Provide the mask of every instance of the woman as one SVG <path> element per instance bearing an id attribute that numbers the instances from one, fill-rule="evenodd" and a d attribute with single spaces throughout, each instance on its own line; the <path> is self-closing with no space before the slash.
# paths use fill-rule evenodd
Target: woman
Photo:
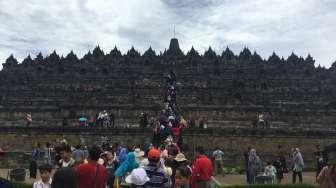
<path id="1" fill-rule="evenodd" d="M 131 172 L 134 169 L 139 167 L 139 165 L 136 161 L 134 152 L 129 152 L 131 153 L 128 153 L 126 160 L 122 163 L 121 164 L 118 168 L 115 173 L 115 175 L 118 179 L 118 180 L 120 183 L 122 179 L 126 174 L 127 172 Z"/>
<path id="2" fill-rule="evenodd" d="M 336 151 L 332 151 L 330 154 L 329 159 L 329 164 L 322 169 L 317 178 L 317 181 L 321 188 L 329 188 L 336 187 Z"/>
<path id="3" fill-rule="evenodd" d="M 175 174 L 174 188 L 189 188 L 189 184 L 191 173 L 189 168 L 185 166 L 180 166 L 176 169 Z"/>
<path id="4" fill-rule="evenodd" d="M 261 161 L 258 155 L 257 154 L 255 149 L 251 149 L 249 154 L 248 163 L 248 168 L 249 178 L 248 183 L 250 184 L 254 184 L 255 182 L 255 178 L 262 167 L 261 166 Z"/>
<path id="5" fill-rule="evenodd" d="M 107 184 L 109 188 L 113 188 L 113 186 L 115 178 L 114 174 L 116 170 L 118 163 L 115 155 L 114 152 L 110 151 L 107 151 L 106 154 L 106 161 L 104 163 L 105 169 L 106 167 L 107 175 Z"/>
<path id="6" fill-rule="evenodd" d="M 293 152 L 293 172 L 292 183 L 295 184 L 296 182 L 296 176 L 300 177 L 299 178 L 299 183 L 302 183 L 302 171 L 304 166 L 304 162 L 301 154 L 299 148 L 295 148 Z"/>

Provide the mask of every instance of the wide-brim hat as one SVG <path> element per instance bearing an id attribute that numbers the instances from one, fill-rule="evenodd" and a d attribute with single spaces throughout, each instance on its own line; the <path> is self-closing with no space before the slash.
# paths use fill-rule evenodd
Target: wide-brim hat
<path id="1" fill-rule="evenodd" d="M 130 175 L 128 175 L 125 179 L 126 183 L 136 185 L 143 185 L 151 179 L 147 176 L 147 175 L 146 171 L 142 168 L 137 168 L 132 171 Z"/>
<path id="2" fill-rule="evenodd" d="M 136 148 L 134 151 L 134 154 L 136 158 L 143 157 L 145 153 L 144 154 L 144 150 L 143 152 L 140 148 Z"/>
<path id="3" fill-rule="evenodd" d="M 174 159 L 175 161 L 180 162 L 187 161 L 187 160 L 184 154 L 183 153 L 179 153 L 179 155 L 178 153 Z"/>

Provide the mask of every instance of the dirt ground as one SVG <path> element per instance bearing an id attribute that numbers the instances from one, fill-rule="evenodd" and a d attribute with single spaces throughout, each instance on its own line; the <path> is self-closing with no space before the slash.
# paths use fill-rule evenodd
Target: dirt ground
<path id="1" fill-rule="evenodd" d="M 228 175 L 226 176 L 216 176 L 215 178 L 223 185 L 235 185 L 246 184 L 245 177 L 246 176 L 240 175 Z M 303 175 L 303 183 L 307 184 L 311 184 L 316 185 L 315 182 L 315 173 L 313 172 L 304 172 Z M 285 184 L 290 184 L 292 180 L 292 173 L 289 173 L 285 175 L 285 176 L 282 183 Z M 298 177 L 297 180 L 298 182 Z"/>
<path id="2" fill-rule="evenodd" d="M 223 185 L 236 185 L 245 184 L 245 176 L 243 175 L 228 175 L 224 176 L 216 176 L 215 178 Z M 313 172 L 304 172 L 303 175 L 303 183 L 308 184 L 315 184 L 315 173 Z M 284 179 L 282 183 L 286 184 L 290 184 L 292 175 L 291 173 L 287 174 L 286 174 Z M 0 177 L 5 178 L 7 178 L 8 169 L 0 169 Z M 32 183 L 36 180 L 34 179 L 29 178 L 29 172 L 30 171 L 26 170 L 26 183 Z"/>

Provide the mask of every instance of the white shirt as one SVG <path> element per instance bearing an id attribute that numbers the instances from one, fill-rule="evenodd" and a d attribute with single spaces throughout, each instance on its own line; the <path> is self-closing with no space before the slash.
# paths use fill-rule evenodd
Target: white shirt
<path id="1" fill-rule="evenodd" d="M 41 180 L 40 180 L 36 182 L 35 183 L 34 181 L 33 188 L 51 188 L 52 179 L 50 177 L 50 180 L 46 183 L 45 183 Z"/>
<path id="2" fill-rule="evenodd" d="M 222 161 L 224 156 L 224 152 L 220 150 L 215 150 L 213 153 L 213 157 L 214 157 L 216 161 Z"/>

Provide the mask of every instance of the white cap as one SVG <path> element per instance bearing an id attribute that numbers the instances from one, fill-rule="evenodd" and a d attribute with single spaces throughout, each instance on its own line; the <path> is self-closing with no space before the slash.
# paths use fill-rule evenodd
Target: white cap
<path id="1" fill-rule="evenodd" d="M 146 171 L 142 168 L 137 168 L 133 170 L 130 175 L 127 176 L 125 180 L 126 182 L 126 183 L 130 184 L 139 185 L 143 185 L 150 180 L 146 173 Z"/>

